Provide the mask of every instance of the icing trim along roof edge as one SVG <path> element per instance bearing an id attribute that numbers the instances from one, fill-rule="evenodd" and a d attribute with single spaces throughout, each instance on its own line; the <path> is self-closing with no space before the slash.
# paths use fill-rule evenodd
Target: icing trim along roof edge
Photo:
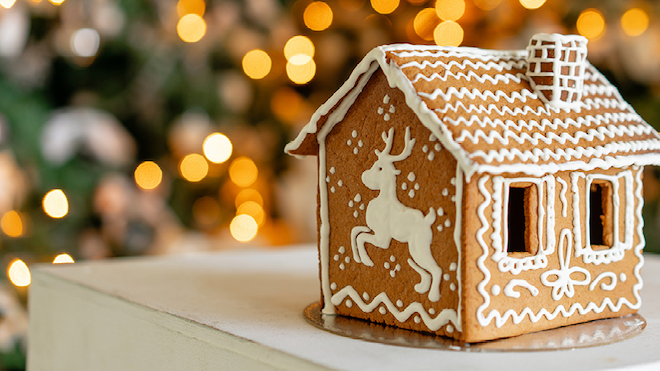
<path id="1" fill-rule="evenodd" d="M 407 104 L 414 112 L 424 126 L 428 128 L 453 155 L 465 173 L 467 180 L 476 173 L 523 173 L 536 176 L 561 171 L 581 170 L 586 171 L 601 168 L 653 165 L 660 165 L 660 135 L 653 129 L 654 137 L 643 142 L 629 142 L 624 139 L 607 145 L 583 148 L 578 146 L 571 149 L 574 154 L 568 158 L 560 147 L 554 154 L 543 153 L 546 157 L 559 159 L 552 162 L 540 164 L 521 163 L 498 163 L 497 157 L 511 157 L 513 151 L 502 150 L 508 154 L 495 151 L 476 151 L 470 152 L 455 140 L 445 121 L 433 110 L 429 108 L 413 85 L 413 83 L 393 60 L 388 61 L 388 52 L 400 56 L 427 56 L 431 53 L 437 52 L 461 58 L 478 59 L 485 62 L 512 59 L 524 59 L 527 55 L 527 50 L 497 51 L 465 47 L 449 47 L 403 44 L 392 44 L 374 48 L 357 66 L 343 85 L 322 105 L 316 111 L 309 122 L 300 132 L 296 138 L 285 147 L 285 152 L 300 157 L 294 153 L 306 142 L 312 140 L 323 141 L 334 125 L 341 121 L 375 71 L 380 67 L 386 77 L 390 87 L 403 91 Z M 485 152 L 491 159 L 486 163 L 480 163 L 474 160 L 478 156 L 484 157 Z M 528 99 L 541 100 L 535 92 L 530 92 Z M 558 108 L 546 107 L 550 112 L 559 112 Z M 623 102 L 617 90 L 614 96 Z M 324 117 L 326 121 L 319 127 L 319 123 Z M 581 160 L 583 152 L 585 157 L 596 156 Z M 639 116 L 639 120 L 643 125 L 647 125 Z M 579 106 L 574 111 L 580 112 Z M 638 116 L 631 108 L 632 114 Z"/>

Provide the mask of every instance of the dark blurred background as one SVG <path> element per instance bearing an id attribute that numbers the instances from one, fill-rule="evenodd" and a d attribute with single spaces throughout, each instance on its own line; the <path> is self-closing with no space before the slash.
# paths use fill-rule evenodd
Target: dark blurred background
<path id="1" fill-rule="evenodd" d="M 276 247 L 316 240 L 314 204 L 316 189 L 316 160 L 297 161 L 283 154 L 283 148 L 314 112 L 344 81 L 357 62 L 374 46 L 396 42 L 430 43 L 501 49 L 523 49 L 534 32 L 580 33 L 589 39 L 589 59 L 620 89 L 623 96 L 654 128 L 660 126 L 660 3 L 656 1 L 484 0 L 240 0 L 0 0 L 0 263 L 8 272 L 0 284 L 0 369 L 24 369 L 26 321 L 25 305 L 30 265 L 41 262 L 67 262 L 123 256 L 211 251 L 252 245 Z M 645 227 L 648 252 L 660 252 L 660 169 L 648 168 L 645 175 Z"/>

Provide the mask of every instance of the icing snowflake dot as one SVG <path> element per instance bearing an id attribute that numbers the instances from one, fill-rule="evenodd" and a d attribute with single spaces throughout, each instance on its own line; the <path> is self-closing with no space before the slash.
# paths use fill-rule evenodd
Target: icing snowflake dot
<path id="1" fill-rule="evenodd" d="M 441 232 L 443 230 L 443 226 L 441 223 L 439 226 L 438 224 L 437 230 Z"/>
<path id="2" fill-rule="evenodd" d="M 494 297 L 495 296 L 499 295 L 501 290 L 499 285 L 493 285 L 491 289 L 491 293 Z"/>
<path id="3" fill-rule="evenodd" d="M 358 192 L 354 198 L 355 203 L 356 202 L 360 202 L 361 200 L 361 196 Z"/>
<path id="4" fill-rule="evenodd" d="M 352 135 L 353 138 L 356 138 L 358 134 L 356 130 L 353 130 L 351 135 Z"/>
<path id="5" fill-rule="evenodd" d="M 451 199 L 452 202 L 455 202 L 456 200 L 456 198 L 453 194 L 450 199 Z"/>
<path id="6" fill-rule="evenodd" d="M 381 306 L 379 309 L 379 312 L 384 315 L 385 313 L 386 315 L 387 311 L 385 307 Z"/>
<path id="7" fill-rule="evenodd" d="M 456 271 L 457 269 L 457 263 L 453 262 L 450 265 L 449 270 L 452 271 Z"/>
<path id="8" fill-rule="evenodd" d="M 352 145 L 352 140 L 350 139 L 347 140 L 347 145 L 350 146 Z"/>
<path id="9" fill-rule="evenodd" d="M 422 151 L 425 153 L 429 152 L 428 151 L 428 145 L 424 145 L 422 148 Z"/>
<path id="10" fill-rule="evenodd" d="M 396 271 L 400 271 L 401 269 L 401 265 L 399 264 L 397 264 L 395 268 Z"/>
<path id="11" fill-rule="evenodd" d="M 445 224 L 445 228 L 446 226 L 447 228 L 451 226 L 451 221 L 448 219 L 447 219 L 444 224 Z"/>
<path id="12" fill-rule="evenodd" d="M 327 175 L 325 181 L 326 179 L 326 183 L 329 183 L 330 181 L 330 177 L 328 176 Z"/>
<path id="13" fill-rule="evenodd" d="M 436 312 L 434 308 L 430 308 L 428 312 L 429 314 L 434 315 Z"/>
<path id="14" fill-rule="evenodd" d="M 430 152 L 432 153 L 429 153 L 428 158 L 429 161 L 433 161 L 433 160 L 435 156 L 434 152 Z"/>
<path id="15" fill-rule="evenodd" d="M 408 194 L 410 198 L 413 198 L 415 196 L 415 192 L 414 190 L 410 190 Z"/>
<path id="16" fill-rule="evenodd" d="M 442 207 L 439 207 L 437 211 L 438 216 L 442 216 L 444 215 L 444 211 Z"/>
<path id="17" fill-rule="evenodd" d="M 344 270 L 345 268 L 345 267 L 344 263 L 340 263 L 339 268 L 341 269 L 339 270 Z"/>
<path id="18" fill-rule="evenodd" d="M 362 203 L 359 207 L 360 210 L 364 210 L 365 209 L 365 205 L 363 204 Z"/>
<path id="19" fill-rule="evenodd" d="M 396 305 L 399 307 L 403 307 L 403 303 L 402 300 L 397 300 Z"/>
<path id="20" fill-rule="evenodd" d="M 353 304 L 351 300 L 349 299 L 347 299 L 346 302 L 346 306 L 349 308 L 351 308 Z"/>
<path id="21" fill-rule="evenodd" d="M 340 254 L 344 254 L 345 252 L 346 251 L 344 246 L 340 246 L 338 250 Z"/>
<path id="22" fill-rule="evenodd" d="M 390 256 L 390 260 L 393 264 L 396 260 L 396 259 L 394 255 L 392 255 Z"/>
<path id="23" fill-rule="evenodd" d="M 390 119 L 390 115 L 387 113 L 386 113 L 383 118 L 384 118 L 385 121 L 389 121 Z"/>
<path id="24" fill-rule="evenodd" d="M 401 186 L 402 190 L 405 190 L 403 191 L 407 190 L 407 183 L 404 182 Z"/>
<path id="25" fill-rule="evenodd" d="M 429 141 L 435 141 L 437 139 L 434 134 L 430 134 L 429 139 Z"/>
<path id="26" fill-rule="evenodd" d="M 335 167 L 331 167 L 330 169 L 330 173 L 333 174 L 335 174 L 336 170 Z"/>
<path id="27" fill-rule="evenodd" d="M 335 193 L 336 190 L 334 186 L 332 186 L 330 190 L 331 190 L 332 193 Z"/>
<path id="28" fill-rule="evenodd" d="M 354 205 L 354 201 L 350 200 L 348 203 L 349 208 L 350 207 L 353 207 Z"/>
<path id="29" fill-rule="evenodd" d="M 391 272 L 390 270 L 390 275 L 393 279 L 396 275 L 396 271 L 394 270 L 393 270 Z"/>
<path id="30" fill-rule="evenodd" d="M 450 280 L 450 275 L 447 273 L 446 272 L 443 276 L 443 279 L 446 281 Z"/>
<path id="31" fill-rule="evenodd" d="M 347 264 L 350 263 L 351 259 L 348 255 L 346 258 L 345 256 L 345 261 Z"/>
<path id="32" fill-rule="evenodd" d="M 336 290 L 337 288 L 337 284 L 334 282 L 332 282 L 330 286 L 330 287 L 332 290 Z"/>
<path id="33" fill-rule="evenodd" d="M 369 296 L 367 292 L 364 292 L 362 296 L 365 301 L 368 301 L 370 297 Z"/>
<path id="34" fill-rule="evenodd" d="M 383 99 L 383 103 L 386 104 L 388 104 L 390 100 L 390 99 L 389 95 L 385 95 Z"/>
<path id="35" fill-rule="evenodd" d="M 456 183 L 456 178 L 454 177 L 453 176 L 450 180 L 451 185 L 454 185 L 455 187 Z"/>
<path id="36" fill-rule="evenodd" d="M 359 214 L 357 210 L 353 213 L 353 215 L 356 219 L 357 218 Z"/>
<path id="37" fill-rule="evenodd" d="M 442 146 L 438 143 L 436 143 L 434 146 L 435 151 L 439 152 L 440 150 L 441 152 Z"/>
<path id="38" fill-rule="evenodd" d="M 359 153 L 358 152 L 358 147 L 354 147 L 353 152 L 355 154 Z"/>
<path id="39" fill-rule="evenodd" d="M 377 111 L 379 115 L 384 113 L 384 109 L 382 107 L 378 107 L 378 110 Z"/>
<path id="40" fill-rule="evenodd" d="M 358 144 L 359 147 L 363 147 L 364 144 L 362 140 L 360 140 L 359 139 Z"/>
<path id="41" fill-rule="evenodd" d="M 395 113 L 396 109 L 393 105 L 390 105 L 389 112 L 391 113 Z"/>
<path id="42" fill-rule="evenodd" d="M 418 184 L 417 182 L 414 186 L 415 191 L 416 190 L 419 190 L 420 188 L 419 182 Z"/>
<path id="43" fill-rule="evenodd" d="M 452 325 L 448 324 L 446 328 L 447 333 L 453 333 L 454 331 L 454 329 Z"/>
<path id="44" fill-rule="evenodd" d="M 338 184 L 339 187 L 342 187 L 343 183 L 342 179 L 341 181 L 340 179 L 337 184 Z"/>
<path id="45" fill-rule="evenodd" d="M 451 291 L 455 291 L 456 290 L 456 286 L 455 283 L 452 282 L 450 285 L 450 289 Z"/>
<path id="46" fill-rule="evenodd" d="M 340 260 L 339 259 L 339 255 L 334 255 L 333 259 L 336 261 Z"/>
<path id="47" fill-rule="evenodd" d="M 448 189 L 446 188 L 445 187 L 442 191 L 442 195 L 445 196 L 449 195 L 448 194 Z"/>
<path id="48" fill-rule="evenodd" d="M 620 276 L 620 280 L 621 282 L 625 282 L 627 278 L 626 274 L 625 273 L 621 273 Z"/>
<path id="49" fill-rule="evenodd" d="M 386 269 L 390 269 L 390 264 L 389 262 L 385 262 L 384 264 L 384 268 Z"/>
<path id="50" fill-rule="evenodd" d="M 415 316 L 414 318 L 414 322 L 418 324 L 421 322 L 421 318 L 419 316 Z"/>
<path id="51" fill-rule="evenodd" d="M 407 178 L 410 182 L 414 182 L 416 178 L 415 174 L 413 173 L 415 172 L 410 172 L 407 177 Z"/>

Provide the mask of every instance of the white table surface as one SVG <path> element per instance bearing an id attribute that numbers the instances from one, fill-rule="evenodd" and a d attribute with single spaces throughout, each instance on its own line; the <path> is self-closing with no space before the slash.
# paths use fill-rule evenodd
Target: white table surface
<path id="1" fill-rule="evenodd" d="M 474 353 L 400 347 L 369 342 L 338 336 L 311 326 L 303 319 L 302 311 L 309 304 L 319 299 L 319 289 L 316 247 L 300 246 L 284 250 L 239 250 L 219 253 L 149 258 L 120 259 L 63 266 L 44 266 L 34 271 L 35 283 L 43 285 L 48 282 L 61 281 L 127 302 L 147 310 L 165 314 L 207 330 L 213 336 L 243 339 L 261 346 L 270 353 L 277 368 L 323 368 L 355 370 L 531 370 L 588 370 L 627 369 L 660 370 L 660 257 L 647 254 L 642 274 L 644 281 L 642 315 L 647 319 L 647 327 L 641 335 L 622 342 L 603 346 L 566 351 L 520 353 Z M 31 323 L 30 344 L 37 344 L 46 334 Z M 33 345 L 41 355 L 30 350 L 28 364 L 37 365 L 36 358 L 49 356 L 39 345 Z M 44 311 L 31 305 L 30 312 Z M 296 359 L 294 363 L 286 363 L 287 358 Z"/>

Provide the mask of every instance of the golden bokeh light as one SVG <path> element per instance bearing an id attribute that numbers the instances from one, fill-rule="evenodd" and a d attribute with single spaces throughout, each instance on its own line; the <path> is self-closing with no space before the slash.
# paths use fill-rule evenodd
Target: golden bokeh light
<path id="1" fill-rule="evenodd" d="M 222 163 L 228 160 L 231 156 L 233 149 L 232 143 L 227 136 L 221 133 L 213 133 L 208 136 L 204 141 L 203 146 L 203 152 L 208 160 L 214 163 Z"/>
<path id="2" fill-rule="evenodd" d="M 0 0 L 0 6 L 4 7 L 5 9 L 9 9 L 15 4 L 16 0 Z"/>
<path id="3" fill-rule="evenodd" d="M 455 21 L 461 18 L 464 14 L 466 5 L 464 0 L 437 0 L 435 5 L 435 9 L 439 18 L 443 20 Z"/>
<path id="4" fill-rule="evenodd" d="M 333 12 L 329 5 L 322 1 L 317 1 L 309 4 L 306 8 L 303 14 L 303 20 L 306 26 L 310 29 L 314 31 L 321 31 L 326 29 L 332 24 L 333 18 Z"/>
<path id="5" fill-rule="evenodd" d="M 371 0 L 371 5 L 373 9 L 377 12 L 381 14 L 389 14 L 393 12 L 399 7 L 400 1 L 398 0 Z"/>
<path id="6" fill-rule="evenodd" d="M 647 13 L 643 10 L 638 8 L 632 8 L 624 13 L 621 19 L 621 25 L 625 33 L 629 36 L 638 36 L 645 32 L 649 25 L 649 17 Z"/>
<path id="7" fill-rule="evenodd" d="M 22 236 L 24 231 L 23 222 L 21 217 L 19 213 L 13 210 L 4 214 L 0 220 L 0 226 L 2 230 L 7 236 L 16 238 Z"/>
<path id="8" fill-rule="evenodd" d="M 221 208 L 217 200 L 214 198 L 208 196 L 204 196 L 195 201 L 193 205 L 192 213 L 195 220 L 200 224 L 205 226 L 209 226 L 215 224 L 219 220 Z"/>
<path id="9" fill-rule="evenodd" d="M 49 0 L 51 3 L 58 6 L 62 4 L 65 0 Z"/>
<path id="10" fill-rule="evenodd" d="M 583 11 L 578 18 L 576 23 L 577 31 L 582 35 L 588 38 L 593 40 L 597 39 L 602 36 L 604 32 L 606 27 L 604 18 L 600 11 L 592 8 Z"/>
<path id="11" fill-rule="evenodd" d="M 256 165 L 250 158 L 244 157 L 239 157 L 232 162 L 229 169 L 229 174 L 230 178 L 237 186 L 242 187 L 248 187 L 256 181 L 258 177 L 258 169 Z"/>
<path id="12" fill-rule="evenodd" d="M 298 35 L 291 38 L 287 41 L 284 47 L 284 54 L 287 60 L 296 64 L 300 65 L 304 64 L 315 56 L 315 49 L 314 45 L 310 39 L 305 36 Z"/>
<path id="13" fill-rule="evenodd" d="M 433 33 L 435 29 L 441 21 L 438 16 L 435 8 L 425 8 L 420 11 L 415 17 L 413 22 L 413 26 L 416 34 L 425 40 L 430 41 L 434 39 Z"/>
<path id="14" fill-rule="evenodd" d="M 481 9 L 486 11 L 494 9 L 500 4 L 502 0 L 475 0 L 474 2 L 477 7 Z"/>
<path id="15" fill-rule="evenodd" d="M 246 242 L 250 241 L 256 237 L 258 230 L 258 225 L 252 216 L 244 214 L 235 216 L 230 224 L 230 232 L 233 238 L 240 242 Z"/>
<path id="16" fill-rule="evenodd" d="M 137 185 L 141 188 L 146 190 L 150 190 L 155 188 L 159 186 L 162 180 L 162 171 L 160 167 L 155 162 L 149 161 L 144 161 L 137 167 L 134 173 L 134 177 Z"/>
<path id="17" fill-rule="evenodd" d="M 547 0 L 520 0 L 521 5 L 526 8 L 531 10 L 540 8 L 546 1 Z"/>
<path id="18" fill-rule="evenodd" d="M 269 55 L 265 52 L 261 50 L 256 49 L 252 50 L 245 55 L 242 61 L 242 65 L 244 73 L 248 76 L 253 79 L 261 79 L 268 75 L 271 69 L 272 65 L 272 61 Z"/>
<path id="19" fill-rule="evenodd" d="M 67 253 L 63 253 L 56 256 L 53 261 L 53 264 L 69 264 L 74 263 L 74 259 L 68 254 Z"/>
<path id="20" fill-rule="evenodd" d="M 241 215 L 243 214 L 251 216 L 254 219 L 258 226 L 262 226 L 265 220 L 265 213 L 261 205 L 254 201 L 248 201 L 241 204 L 237 209 L 236 215 Z"/>
<path id="21" fill-rule="evenodd" d="M 235 202 L 236 208 L 237 208 L 244 203 L 250 201 L 256 202 L 261 206 L 263 206 L 263 198 L 260 193 L 256 190 L 252 189 L 243 189 L 236 197 Z"/>
<path id="22" fill-rule="evenodd" d="M 68 200 L 64 192 L 60 189 L 53 189 L 46 194 L 43 199 L 42 204 L 44 212 L 49 216 L 53 218 L 61 218 L 67 215 L 69 209 Z"/>
<path id="23" fill-rule="evenodd" d="M 205 178 L 208 173 L 209 168 L 206 160 L 203 155 L 195 154 L 189 154 L 182 159 L 179 165 L 179 169 L 181 176 L 190 182 L 198 182 Z"/>
<path id="24" fill-rule="evenodd" d="M 200 17 L 204 15 L 206 7 L 205 1 L 201 0 L 179 0 L 176 8 L 178 17 L 180 18 L 188 14 L 196 14 L 200 16 Z"/>
<path id="25" fill-rule="evenodd" d="M 316 65 L 313 59 L 309 59 L 304 65 L 296 64 L 291 61 L 287 62 L 286 69 L 287 75 L 291 81 L 295 83 L 300 85 L 305 84 L 312 80 L 316 73 Z"/>
<path id="26" fill-rule="evenodd" d="M 30 271 L 26 264 L 20 259 L 14 259 L 10 264 L 7 270 L 8 277 L 13 284 L 18 287 L 25 287 L 31 284 L 31 276 Z"/>
<path id="27" fill-rule="evenodd" d="M 198 41 L 202 39 L 206 33 L 206 23 L 200 15 L 196 14 L 187 14 L 181 17 L 177 25 L 177 32 L 179 36 L 184 42 L 193 43 Z"/>
<path id="28" fill-rule="evenodd" d="M 435 28 L 433 35 L 435 43 L 442 46 L 459 46 L 463 40 L 464 32 L 461 26 L 457 23 L 453 21 L 444 21 Z"/>

